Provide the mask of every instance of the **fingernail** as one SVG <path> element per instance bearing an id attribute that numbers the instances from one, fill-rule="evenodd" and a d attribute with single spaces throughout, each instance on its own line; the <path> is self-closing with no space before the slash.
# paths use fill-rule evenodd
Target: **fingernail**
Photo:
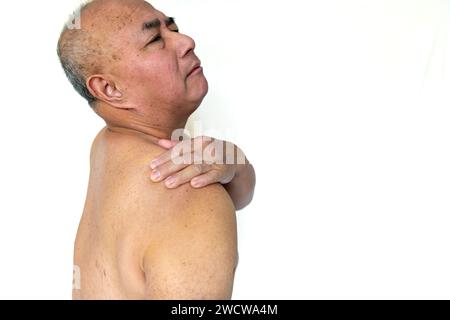
<path id="1" fill-rule="evenodd" d="M 168 186 L 172 186 L 175 182 L 175 178 L 173 177 L 169 177 L 168 179 L 167 177 L 166 184 Z"/>
<path id="2" fill-rule="evenodd" d="M 158 164 L 157 160 L 153 160 L 150 165 L 150 166 L 153 170 L 157 165 Z"/>
<path id="3" fill-rule="evenodd" d="M 152 180 L 157 180 L 160 176 L 160 172 L 156 170 L 152 172 L 151 176 Z"/>
<path id="4" fill-rule="evenodd" d="M 194 180 L 196 179 L 192 180 L 192 185 L 195 187 L 199 187 L 200 185 L 200 181 L 198 180 Z"/>

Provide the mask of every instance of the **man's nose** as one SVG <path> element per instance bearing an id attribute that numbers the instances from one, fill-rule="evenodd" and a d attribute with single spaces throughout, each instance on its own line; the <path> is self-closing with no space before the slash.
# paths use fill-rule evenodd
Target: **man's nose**
<path id="1" fill-rule="evenodd" d="M 176 49 L 180 58 L 182 58 L 190 53 L 193 52 L 196 46 L 195 41 L 190 37 L 181 33 L 177 33 L 175 41 Z"/>

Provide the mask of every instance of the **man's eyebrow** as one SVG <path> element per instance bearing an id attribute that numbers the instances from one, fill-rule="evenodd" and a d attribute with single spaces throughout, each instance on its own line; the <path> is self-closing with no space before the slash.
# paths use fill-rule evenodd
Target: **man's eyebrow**
<path id="1" fill-rule="evenodd" d="M 155 19 L 147 22 L 144 22 L 142 26 L 142 31 L 145 31 L 152 30 L 152 29 L 160 27 L 161 23 L 159 19 Z M 170 17 L 165 20 L 165 24 L 167 27 L 173 24 L 175 24 L 175 19 L 174 17 Z"/>

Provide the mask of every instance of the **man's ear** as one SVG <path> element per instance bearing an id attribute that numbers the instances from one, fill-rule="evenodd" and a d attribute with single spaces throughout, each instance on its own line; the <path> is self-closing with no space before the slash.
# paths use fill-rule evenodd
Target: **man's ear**
<path id="1" fill-rule="evenodd" d="M 122 92 L 118 89 L 113 81 L 107 80 L 101 75 L 91 75 L 86 81 L 86 85 L 90 93 L 97 99 L 102 101 L 111 102 L 117 102 L 121 100 L 122 96 Z"/>

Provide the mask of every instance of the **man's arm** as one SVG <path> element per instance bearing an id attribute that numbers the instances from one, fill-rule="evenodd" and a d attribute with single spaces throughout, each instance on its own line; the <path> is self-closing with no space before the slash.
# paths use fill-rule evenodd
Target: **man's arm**
<path id="1" fill-rule="evenodd" d="M 256 180 L 255 171 L 251 163 L 246 164 L 238 164 L 234 178 L 228 183 L 223 185 L 229 194 L 232 199 L 237 211 L 247 206 L 251 201 L 253 197 Z"/>
<path id="2" fill-rule="evenodd" d="M 237 235 L 235 211 L 231 200 L 223 188 L 218 184 L 209 185 L 200 190 L 192 188 L 188 183 L 176 189 L 167 191 L 171 196 L 172 200 L 168 203 L 164 214 L 168 216 L 167 222 L 159 227 L 157 239 L 145 251 L 142 264 L 146 281 L 146 298 L 153 299 L 231 299 L 234 276 L 237 261 Z"/>

